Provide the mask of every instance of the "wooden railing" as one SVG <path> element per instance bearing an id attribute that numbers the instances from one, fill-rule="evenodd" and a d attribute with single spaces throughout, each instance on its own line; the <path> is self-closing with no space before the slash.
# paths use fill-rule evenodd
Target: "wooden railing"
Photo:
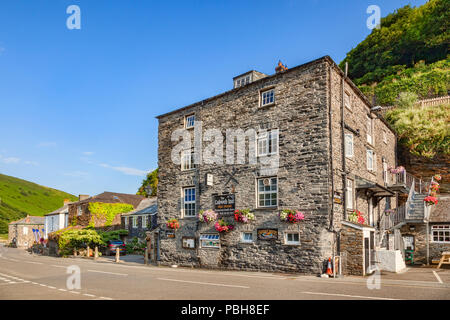
<path id="1" fill-rule="evenodd" d="M 420 100 L 416 102 L 415 106 L 425 107 L 428 106 L 435 106 L 445 104 L 449 104 L 450 102 L 450 96 L 448 95 L 449 96 L 438 97 L 427 99 Z M 384 113 L 389 110 L 396 108 L 396 106 L 383 106 L 382 109 L 382 113 Z"/>

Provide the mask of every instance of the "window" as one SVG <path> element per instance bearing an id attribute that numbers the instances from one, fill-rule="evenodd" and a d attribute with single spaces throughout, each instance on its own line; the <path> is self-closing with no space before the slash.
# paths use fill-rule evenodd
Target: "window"
<path id="1" fill-rule="evenodd" d="M 271 90 L 268 90 L 261 92 L 261 106 L 264 106 L 272 104 L 275 102 L 274 95 L 274 89 L 269 89 Z"/>
<path id="2" fill-rule="evenodd" d="M 258 207 L 277 207 L 277 180 L 276 176 L 271 178 L 266 178 L 258 179 Z"/>
<path id="3" fill-rule="evenodd" d="M 431 227 L 433 243 L 434 242 L 439 242 L 450 243 L 450 225 L 434 225 Z"/>
<path id="4" fill-rule="evenodd" d="M 268 132 L 264 132 L 258 135 L 257 148 L 258 156 L 263 156 L 273 154 L 277 154 L 278 152 L 278 129 L 275 129 Z"/>
<path id="5" fill-rule="evenodd" d="M 188 170 L 195 169 L 194 157 L 194 153 L 193 150 L 185 150 L 182 152 L 181 161 L 181 170 L 183 171 Z"/>
<path id="6" fill-rule="evenodd" d="M 350 210 L 354 209 L 353 208 L 353 201 L 354 203 L 353 194 L 353 180 L 349 179 L 347 179 L 347 183 L 346 198 L 346 208 Z"/>
<path id="7" fill-rule="evenodd" d="M 124 222 L 125 228 L 128 228 L 128 222 L 129 218 L 128 217 L 124 217 Z"/>
<path id="8" fill-rule="evenodd" d="M 374 151 L 370 149 L 367 149 L 367 170 L 371 171 L 375 171 L 376 169 L 376 163 Z"/>
<path id="9" fill-rule="evenodd" d="M 383 131 L 383 141 L 386 145 L 387 143 L 387 135 L 386 131 Z"/>
<path id="10" fill-rule="evenodd" d="M 220 236 L 217 234 L 201 234 L 200 237 L 200 247 L 203 248 L 220 248 Z"/>
<path id="11" fill-rule="evenodd" d="M 83 207 L 79 206 L 77 208 L 77 215 L 80 216 L 82 215 L 82 208 Z"/>
<path id="12" fill-rule="evenodd" d="M 345 91 L 344 98 L 344 103 L 345 107 L 346 107 L 351 110 L 351 105 L 350 94 L 346 92 Z"/>
<path id="13" fill-rule="evenodd" d="M 300 244 L 299 235 L 299 233 L 286 233 L 286 235 L 285 244 L 296 245 Z"/>
<path id="14" fill-rule="evenodd" d="M 251 82 L 251 76 L 249 75 L 245 76 L 244 76 L 235 80 L 235 88 L 236 88 L 247 85 L 247 84 Z"/>
<path id="15" fill-rule="evenodd" d="M 353 134 L 345 134 L 345 156 L 348 157 L 353 157 L 354 153 L 353 148 Z"/>
<path id="16" fill-rule="evenodd" d="M 23 227 L 23 235 L 28 235 L 28 227 Z"/>
<path id="17" fill-rule="evenodd" d="M 187 217 L 195 217 L 196 215 L 196 206 L 195 191 L 195 187 L 188 187 L 190 188 L 185 188 L 183 189 L 184 199 L 184 216 Z"/>
<path id="18" fill-rule="evenodd" d="M 367 116 L 367 141 L 368 143 L 373 145 L 374 144 L 373 133 L 373 122 L 371 117 Z"/>
<path id="19" fill-rule="evenodd" d="M 132 218 L 132 226 L 133 228 L 137 228 L 138 224 L 137 223 L 137 218 L 138 217 L 134 216 Z"/>
<path id="20" fill-rule="evenodd" d="M 145 215 L 143 216 L 142 217 L 142 228 L 147 228 L 148 222 L 148 217 L 149 216 Z"/>
<path id="21" fill-rule="evenodd" d="M 253 242 L 253 233 L 251 232 L 242 232 L 241 237 L 241 241 L 244 242 L 248 243 Z"/>
<path id="22" fill-rule="evenodd" d="M 195 115 L 191 114 L 193 115 L 189 115 L 185 117 L 185 127 L 186 129 L 193 128 L 195 125 Z"/>

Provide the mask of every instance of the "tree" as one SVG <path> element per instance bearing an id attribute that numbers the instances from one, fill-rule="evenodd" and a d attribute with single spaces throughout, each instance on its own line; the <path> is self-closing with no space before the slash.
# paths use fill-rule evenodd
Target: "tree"
<path id="1" fill-rule="evenodd" d="M 155 196 L 157 195 L 158 175 L 158 168 L 153 171 L 147 174 L 147 176 L 145 180 L 143 180 L 142 184 L 137 193 L 138 195 L 142 195 L 146 197 L 149 196 Z M 147 194 L 147 192 L 146 187 L 152 188 L 151 189 L 151 194 Z"/>

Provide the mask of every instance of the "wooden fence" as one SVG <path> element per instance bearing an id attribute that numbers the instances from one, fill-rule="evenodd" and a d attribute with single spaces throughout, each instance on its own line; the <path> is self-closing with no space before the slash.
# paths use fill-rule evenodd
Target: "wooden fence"
<path id="1" fill-rule="evenodd" d="M 429 106 L 435 106 L 445 104 L 449 104 L 450 102 L 450 94 L 446 96 L 438 97 L 427 99 L 417 101 L 415 105 L 416 106 L 424 107 Z M 397 106 L 384 106 L 383 105 L 382 110 L 383 113 L 387 111 L 395 108 Z"/>

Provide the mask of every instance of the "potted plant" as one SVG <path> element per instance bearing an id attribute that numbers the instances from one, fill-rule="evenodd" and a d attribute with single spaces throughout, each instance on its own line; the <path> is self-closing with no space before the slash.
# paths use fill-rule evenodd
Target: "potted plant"
<path id="1" fill-rule="evenodd" d="M 212 210 L 205 210 L 207 211 L 201 210 L 199 213 L 199 221 L 207 223 L 213 222 L 213 221 L 217 220 L 217 216 L 218 216 L 216 212 Z"/>
<path id="2" fill-rule="evenodd" d="M 234 225 L 227 223 L 223 218 L 219 220 L 215 223 L 215 230 L 222 233 L 228 232 L 234 229 Z"/>
<path id="3" fill-rule="evenodd" d="M 436 205 L 438 202 L 437 198 L 433 196 L 428 196 L 424 198 L 424 202 L 428 205 Z"/>
<path id="4" fill-rule="evenodd" d="M 249 209 L 245 209 L 241 210 L 235 210 L 234 215 L 234 217 L 235 221 L 244 223 L 248 223 L 250 221 L 254 221 L 255 219 L 255 215 L 252 213 L 251 213 Z"/>
<path id="5" fill-rule="evenodd" d="M 365 220 L 361 212 L 357 210 L 353 210 L 351 214 L 348 215 L 348 220 L 351 222 L 362 224 L 364 224 Z"/>
<path id="6" fill-rule="evenodd" d="M 171 219 L 166 222 L 166 226 L 169 228 L 174 230 L 179 229 L 180 225 L 178 220 L 176 218 L 172 218 L 174 219 Z"/>
<path id="7" fill-rule="evenodd" d="M 433 178 L 435 179 L 433 180 L 440 181 L 442 178 L 440 174 L 436 174 L 436 176 L 435 174 Z"/>
<path id="8" fill-rule="evenodd" d="M 305 219 L 305 217 L 303 213 L 297 210 L 285 209 L 280 212 L 279 215 L 281 221 L 292 223 L 296 223 L 300 221 Z"/>

